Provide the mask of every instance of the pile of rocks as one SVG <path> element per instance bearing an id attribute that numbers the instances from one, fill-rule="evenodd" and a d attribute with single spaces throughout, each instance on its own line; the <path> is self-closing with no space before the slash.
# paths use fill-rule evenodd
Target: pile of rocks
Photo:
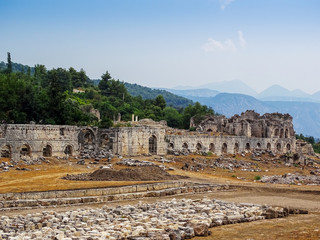
<path id="1" fill-rule="evenodd" d="M 100 147 L 98 149 L 94 149 L 96 148 L 92 145 L 89 144 L 81 146 L 79 156 L 79 158 L 84 159 L 93 159 L 97 160 L 106 159 L 111 159 L 115 156 L 112 153 L 112 151 L 106 148 Z"/>
<path id="2" fill-rule="evenodd" d="M 132 166 L 153 166 L 156 165 L 152 162 L 139 160 L 131 159 L 123 159 L 115 164 L 118 164 L 116 165 Z"/>
<path id="3" fill-rule="evenodd" d="M 320 185 L 320 176 L 312 175 L 307 176 L 296 173 L 290 173 L 282 175 L 264 176 L 263 176 L 260 181 L 265 183 L 282 184 L 295 184 L 299 185 L 303 184 L 308 185 Z"/>
<path id="4" fill-rule="evenodd" d="M 0 169 L 2 169 L 2 171 L 6 171 L 5 172 L 10 170 L 10 168 L 15 167 L 11 164 L 8 164 L 10 163 L 3 161 L 5 162 L 1 162 L 0 165 Z"/>
<path id="5" fill-rule="evenodd" d="M 184 199 L 180 200 L 172 199 L 173 200 L 153 203 L 152 204 L 140 203 L 135 206 L 127 205 L 113 208 L 105 207 L 98 209 L 79 209 L 74 211 L 62 212 L 47 211 L 40 213 L 24 215 L 19 215 L 15 217 L 0 216 L 0 238 L 7 239 L 63 239 L 67 240 L 76 239 L 91 239 L 95 240 L 102 239 L 163 239 L 167 240 L 176 239 L 189 239 L 195 236 L 206 236 L 210 234 L 210 230 L 208 228 L 225 224 L 229 224 L 259 220 L 267 218 L 285 217 L 289 214 L 289 210 L 284 208 L 274 208 L 267 206 L 248 204 L 239 204 L 215 200 L 206 199 L 193 201 Z"/>
<path id="6" fill-rule="evenodd" d="M 182 168 L 183 170 L 196 171 L 204 170 L 206 168 L 218 168 L 227 169 L 233 171 L 234 169 L 238 169 L 240 168 L 244 171 L 260 172 L 262 170 L 258 168 L 258 164 L 250 162 L 239 160 L 229 158 L 219 157 L 221 158 L 213 159 L 204 159 L 200 158 L 196 159 L 192 159 L 192 163 L 185 163 L 185 164 Z"/>

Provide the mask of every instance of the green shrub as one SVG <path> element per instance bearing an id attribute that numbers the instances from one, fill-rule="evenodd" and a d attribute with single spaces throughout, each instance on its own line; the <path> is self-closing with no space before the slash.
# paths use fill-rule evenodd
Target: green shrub
<path id="1" fill-rule="evenodd" d="M 254 180 L 260 180 L 261 178 L 261 176 L 257 175 L 254 177 Z"/>

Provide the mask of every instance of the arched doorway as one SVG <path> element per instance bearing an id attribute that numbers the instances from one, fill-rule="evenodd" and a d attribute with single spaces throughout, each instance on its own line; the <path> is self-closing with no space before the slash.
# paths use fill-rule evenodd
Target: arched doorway
<path id="1" fill-rule="evenodd" d="M 168 145 L 168 149 L 171 150 L 175 149 L 174 148 L 174 144 L 173 143 L 169 143 Z"/>
<path id="2" fill-rule="evenodd" d="M 261 143 L 258 142 L 257 145 L 257 149 L 261 149 Z"/>
<path id="3" fill-rule="evenodd" d="M 187 143 L 183 143 L 182 148 L 187 150 L 188 148 L 188 144 Z"/>
<path id="4" fill-rule="evenodd" d="M 90 145 L 95 143 L 95 136 L 94 132 L 90 129 L 85 129 L 81 130 L 78 136 L 78 142 L 83 145 Z"/>
<path id="5" fill-rule="evenodd" d="M 289 132 L 287 128 L 285 131 L 285 138 L 288 138 L 289 137 L 289 133 L 287 132 Z"/>
<path id="6" fill-rule="evenodd" d="M 271 144 L 269 143 L 267 143 L 267 149 L 270 150 L 271 150 Z"/>
<path id="7" fill-rule="evenodd" d="M 248 152 L 250 149 L 250 144 L 248 143 L 246 143 L 245 148 Z"/>
<path id="8" fill-rule="evenodd" d="M 274 137 L 275 136 L 279 136 L 279 129 L 275 129 Z"/>
<path id="9" fill-rule="evenodd" d="M 227 145 L 228 144 L 224 143 L 223 142 L 221 152 L 223 153 L 227 153 Z"/>
<path id="10" fill-rule="evenodd" d="M 157 154 L 157 140 L 156 136 L 152 135 L 149 139 L 149 153 L 152 154 Z"/>
<path id="11" fill-rule="evenodd" d="M 208 130 L 207 128 L 207 132 L 213 132 L 212 129 L 209 128 Z"/>
<path id="12" fill-rule="evenodd" d="M 234 148 L 234 153 L 238 153 L 239 151 L 239 144 L 237 143 L 235 143 Z"/>
<path id="13" fill-rule="evenodd" d="M 277 150 L 280 151 L 281 151 L 281 145 L 282 144 L 278 143 L 276 145 Z"/>
<path id="14" fill-rule="evenodd" d="M 21 146 L 20 149 L 20 155 L 23 156 L 31 156 L 31 147 L 27 144 L 25 144 Z"/>
<path id="15" fill-rule="evenodd" d="M 2 147 L 1 152 L 1 157 L 4 158 L 11 158 L 12 156 L 12 149 L 10 145 L 6 145 Z"/>
<path id="16" fill-rule="evenodd" d="M 202 150 L 202 146 L 201 143 L 197 143 L 196 146 L 197 151 L 201 151 Z"/>
<path id="17" fill-rule="evenodd" d="M 212 143 L 210 143 L 209 147 L 209 151 L 213 153 L 215 152 L 215 145 Z"/>
<path id="18" fill-rule="evenodd" d="M 73 147 L 71 145 L 67 145 L 64 150 L 64 153 L 67 155 L 72 156 L 73 152 Z"/>
<path id="19" fill-rule="evenodd" d="M 46 157 L 51 157 L 52 155 L 52 147 L 50 145 L 46 145 L 43 149 L 43 156 Z"/>
<path id="20" fill-rule="evenodd" d="M 291 146 L 292 145 L 288 144 L 286 146 L 287 151 L 289 152 L 291 150 Z"/>

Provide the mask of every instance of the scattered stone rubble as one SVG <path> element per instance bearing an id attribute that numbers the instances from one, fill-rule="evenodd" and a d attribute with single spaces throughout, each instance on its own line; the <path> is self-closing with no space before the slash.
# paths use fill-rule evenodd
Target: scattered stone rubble
<path id="1" fill-rule="evenodd" d="M 218 168 L 227 169 L 232 171 L 236 168 L 241 168 L 241 170 L 245 171 L 260 172 L 261 170 L 262 169 L 258 168 L 258 164 L 241 160 L 239 160 L 228 158 L 220 157 L 216 159 L 204 159 L 202 158 L 192 159 L 192 163 L 185 163 L 185 164 L 182 168 L 183 170 L 194 171 L 198 171 L 203 170 L 207 168 Z"/>
<path id="2" fill-rule="evenodd" d="M 112 151 L 106 148 L 100 147 L 98 148 L 100 149 L 95 149 L 95 147 L 91 144 L 86 144 L 88 145 L 83 145 L 80 150 L 79 158 L 84 159 L 94 159 L 98 161 L 102 159 L 107 159 L 111 160 L 114 156 L 112 153 Z"/>
<path id="3" fill-rule="evenodd" d="M 152 162 L 139 160 L 131 159 L 123 159 L 115 164 L 119 165 L 130 166 L 136 166 L 134 167 L 138 166 L 140 167 L 143 166 L 152 166 L 156 165 Z"/>
<path id="4" fill-rule="evenodd" d="M 90 239 L 94 240 L 103 239 L 134 239 L 138 240 L 151 239 L 163 240 L 184 239 L 188 239 L 198 236 L 207 236 L 211 233 L 209 228 L 226 224 L 231 224 L 273 218 L 286 217 L 290 212 L 295 213 L 307 213 L 307 211 L 296 211 L 285 208 L 265 206 L 250 204 L 238 204 L 230 202 L 206 199 L 192 201 L 188 199 L 179 200 L 173 199 L 172 200 L 153 203 L 152 204 L 140 203 L 134 206 L 130 205 L 122 206 L 111 208 L 107 206 L 95 209 L 79 209 L 72 211 L 63 212 L 45 211 L 41 213 L 24 215 L 19 215 L 14 217 L 0 216 L 0 239 L 32 239 L 36 240 L 49 239 L 62 239 L 66 240 L 83 239 Z"/>
<path id="5" fill-rule="evenodd" d="M 307 175 L 309 176 L 299 174 L 297 173 L 288 173 L 283 175 L 263 176 L 260 181 L 265 183 L 280 184 L 293 184 L 302 185 L 300 184 L 309 185 L 320 185 L 320 176 L 312 175 Z"/>

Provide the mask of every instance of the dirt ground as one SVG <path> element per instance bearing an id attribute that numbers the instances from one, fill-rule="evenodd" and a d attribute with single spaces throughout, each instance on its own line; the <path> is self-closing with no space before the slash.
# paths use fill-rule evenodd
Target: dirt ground
<path id="1" fill-rule="evenodd" d="M 188 198 L 197 199 L 206 197 L 235 202 L 243 202 L 296 208 L 309 210 L 309 214 L 305 215 L 292 215 L 287 218 L 266 220 L 216 227 L 211 229 L 212 235 L 207 237 L 195 238 L 196 240 L 231 239 L 300 239 L 320 239 L 320 186 L 263 184 L 254 180 L 256 175 L 278 175 L 290 172 L 300 172 L 306 174 L 311 170 L 307 168 L 289 167 L 279 163 L 274 164 L 266 163 L 268 164 L 259 163 L 260 172 L 244 172 L 239 169 L 235 169 L 231 171 L 226 169 L 205 169 L 199 172 L 185 171 L 181 169 L 185 161 L 191 161 L 194 159 L 204 157 L 195 155 L 186 157 L 174 157 L 175 162 L 169 163 L 164 163 L 167 167 L 174 167 L 175 171 L 170 171 L 170 174 L 187 176 L 191 178 L 182 180 L 206 183 L 217 183 L 228 184 L 232 186 L 232 190 L 225 192 L 198 194 L 193 194 L 163 197 L 157 199 L 151 198 L 141 199 L 134 201 L 111 202 L 106 204 L 81 206 L 83 208 L 101 207 L 102 205 L 115 206 L 125 204 L 134 204 L 140 201 L 147 202 L 159 201 L 174 198 Z M 72 181 L 61 179 L 68 174 L 90 173 L 98 169 L 101 164 L 97 165 L 77 165 L 75 160 L 51 160 L 51 163 L 38 165 L 27 166 L 31 171 L 20 171 L 12 169 L 8 172 L 0 172 L 0 193 L 13 192 L 34 191 L 38 191 L 62 189 L 72 189 L 115 186 L 146 183 L 142 181 Z M 43 211 L 43 209 L 34 209 L 30 210 L 6 212 L 5 215 L 14 215 L 27 214 L 33 212 Z M 79 206 L 72 206 L 70 207 L 64 207 L 52 208 L 55 211 L 65 211 L 79 208 Z M 122 169 L 125 167 L 114 165 L 116 170 Z M 140 159 L 143 160 L 149 160 L 148 156 Z M 163 163 L 154 161 L 157 165 Z M 50 208 L 46 208 L 47 212 Z"/>

